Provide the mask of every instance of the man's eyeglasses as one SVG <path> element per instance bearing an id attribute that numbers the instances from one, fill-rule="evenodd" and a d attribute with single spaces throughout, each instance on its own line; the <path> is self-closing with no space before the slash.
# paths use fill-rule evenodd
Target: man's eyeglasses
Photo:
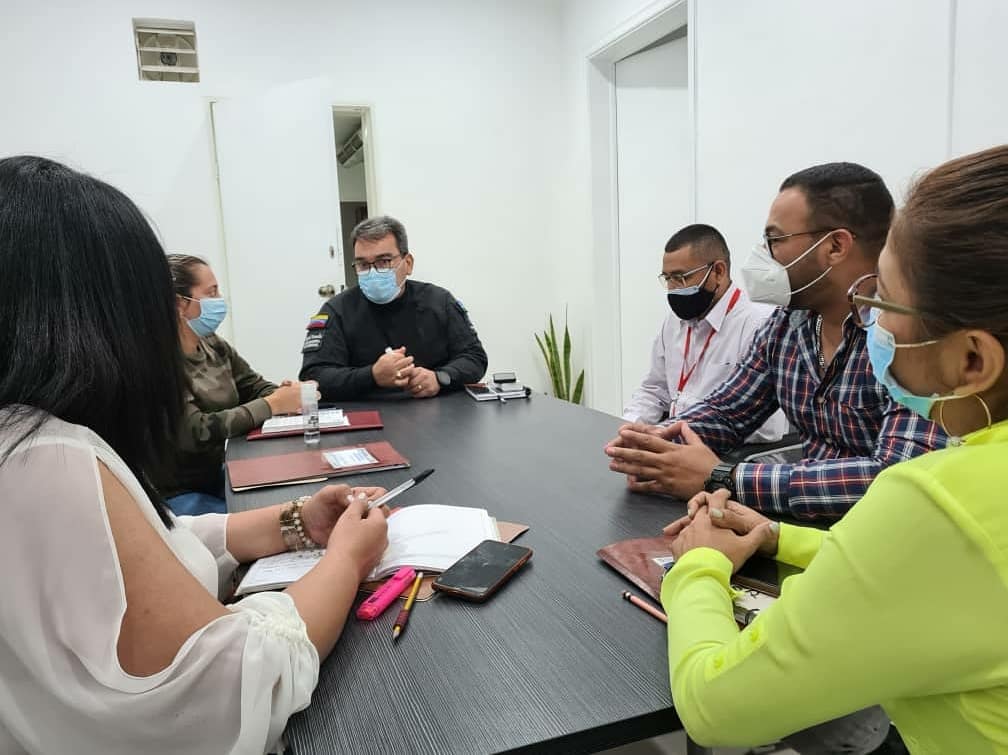
<path id="1" fill-rule="evenodd" d="M 771 257 L 774 257 L 773 242 L 782 241 L 790 238 L 805 235 L 825 234 L 839 229 L 836 228 L 822 228 L 807 231 L 790 233 L 786 234 L 770 235 L 766 233 L 763 234 L 763 246 Z M 851 232 L 851 236 L 857 237 Z"/>
<path id="2" fill-rule="evenodd" d="M 887 311 L 902 314 L 917 316 L 923 316 L 921 312 L 908 306 L 882 300 L 876 296 L 878 274 L 868 274 L 857 279 L 849 289 L 847 295 L 851 310 L 853 322 L 856 326 L 865 329 L 871 326 L 877 319 L 878 311 Z"/>
<path id="3" fill-rule="evenodd" d="M 714 263 L 708 263 L 688 271 L 681 273 L 668 273 L 662 272 L 657 275 L 660 283 L 663 288 L 668 288 L 669 284 L 674 284 L 672 288 L 685 288 L 689 283 L 689 279 L 698 272 L 712 268 Z"/>
<path id="4" fill-rule="evenodd" d="M 374 269 L 381 271 L 385 271 L 396 268 L 405 255 L 401 255 L 398 257 L 380 257 L 371 262 L 355 259 L 353 264 L 355 271 L 359 274 L 365 274 Z"/>

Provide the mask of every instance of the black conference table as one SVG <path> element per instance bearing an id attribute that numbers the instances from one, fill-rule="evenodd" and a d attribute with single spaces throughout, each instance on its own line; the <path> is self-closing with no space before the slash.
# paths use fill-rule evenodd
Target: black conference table
<path id="1" fill-rule="evenodd" d="M 497 519 L 531 526 L 517 542 L 534 550 L 533 559 L 488 604 L 470 604 L 441 595 L 416 606 L 408 631 L 396 646 L 390 640 L 394 609 L 370 624 L 351 617 L 334 651 L 323 663 L 311 706 L 291 719 L 284 736 L 293 753 L 528 753 L 593 752 L 682 728 L 670 698 L 664 625 L 620 598 L 628 583 L 596 558 L 596 549 L 614 541 L 657 534 L 663 525 L 685 512 L 681 502 L 628 492 L 623 476 L 610 472 L 602 448 L 621 423 L 618 418 L 537 394 L 526 400 L 476 402 L 464 393 L 432 399 L 341 405 L 346 409 L 379 409 L 385 429 L 322 434 L 321 448 L 385 439 L 410 460 L 413 468 L 332 480 L 351 484 L 392 486 L 429 466 L 438 470 L 426 482 L 399 498 L 396 505 L 435 503 L 486 508 Z M 277 503 L 319 489 L 316 483 L 226 494 L 229 510 L 238 511 Z M 255 441 L 231 440 L 226 454 L 229 460 L 305 450 L 302 438 L 298 437 Z"/>

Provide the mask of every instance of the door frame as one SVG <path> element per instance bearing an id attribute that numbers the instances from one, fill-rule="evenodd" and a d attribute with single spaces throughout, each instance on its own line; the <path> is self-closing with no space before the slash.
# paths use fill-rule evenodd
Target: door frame
<path id="1" fill-rule="evenodd" d="M 697 129 L 696 44 L 695 23 L 696 3 L 688 0 L 660 0 L 648 6 L 613 30 L 588 54 L 586 59 L 590 140 L 592 231 L 594 313 L 590 357 L 593 406 L 619 415 L 623 404 L 620 282 L 618 208 L 616 110 L 616 62 L 643 50 L 656 42 L 685 28 L 687 32 L 687 83 L 689 91 L 690 174 L 689 215 L 693 221 L 696 217 Z"/>
<path id="2" fill-rule="evenodd" d="M 373 104 L 333 104 L 332 109 L 334 113 L 350 114 L 359 116 L 361 120 L 361 128 L 365 166 L 365 184 L 369 215 L 373 216 L 381 214 L 380 208 L 381 204 L 378 193 L 377 172 L 375 163 L 374 140 L 374 127 Z"/>

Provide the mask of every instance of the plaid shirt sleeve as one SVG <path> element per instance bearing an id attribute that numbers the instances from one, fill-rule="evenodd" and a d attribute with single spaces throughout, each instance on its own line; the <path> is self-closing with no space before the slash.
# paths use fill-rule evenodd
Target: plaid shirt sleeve
<path id="1" fill-rule="evenodd" d="M 808 460 L 793 464 L 748 463 L 737 465 L 735 473 L 736 498 L 743 504 L 768 513 L 783 514 L 803 519 L 839 519 L 864 495 L 872 481 L 884 468 L 947 445 L 947 438 L 936 424 L 901 406 L 889 397 L 874 452 L 871 456 Z"/>
<path id="2" fill-rule="evenodd" d="M 787 313 L 779 309 L 757 331 L 745 356 L 736 369 L 724 382 L 701 402 L 691 407 L 676 418 L 685 421 L 716 454 L 722 455 L 742 445 L 747 437 L 764 424 L 779 407 L 776 391 L 776 377 L 769 357 L 771 344 L 780 340 L 779 330 L 787 326 Z"/>

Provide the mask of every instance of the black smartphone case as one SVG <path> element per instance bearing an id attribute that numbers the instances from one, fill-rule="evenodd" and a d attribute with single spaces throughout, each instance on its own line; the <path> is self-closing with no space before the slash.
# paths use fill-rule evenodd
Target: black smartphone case
<path id="1" fill-rule="evenodd" d="M 529 561 L 532 555 L 532 550 L 523 546 L 513 546 L 523 548 L 526 552 L 516 561 L 510 567 L 487 591 L 478 593 L 462 589 L 456 586 L 440 582 L 447 572 L 438 576 L 432 584 L 433 589 L 468 601 L 480 603 L 485 602 L 494 594 L 523 566 Z"/>

